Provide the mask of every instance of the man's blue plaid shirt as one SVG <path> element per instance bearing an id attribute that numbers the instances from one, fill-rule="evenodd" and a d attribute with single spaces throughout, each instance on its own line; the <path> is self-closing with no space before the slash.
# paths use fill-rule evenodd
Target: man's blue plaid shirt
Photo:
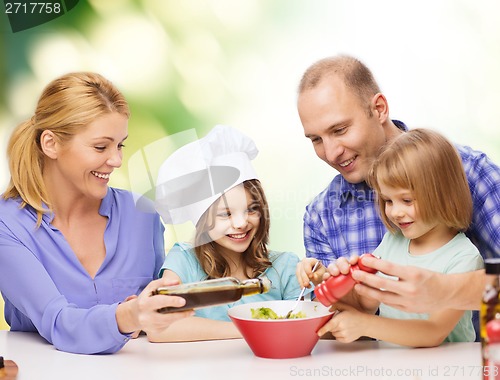
<path id="1" fill-rule="evenodd" d="M 333 180 L 326 189 L 317 196 L 306 208 L 304 219 L 304 242 L 306 250 L 306 256 L 317 258 L 327 265 L 335 259 L 342 256 L 348 257 L 353 254 L 360 255 L 374 250 L 382 240 L 386 229 L 380 218 L 374 192 L 365 183 L 353 184 L 349 183 L 339 174 Z M 493 257 L 500 257 L 500 167 L 494 164 L 484 153 L 475 151 L 468 147 L 455 145 L 461 156 L 473 199 L 473 219 L 470 227 L 466 234 L 478 248 L 484 258 Z M 394 121 L 400 128 L 406 130 L 403 123 Z"/>

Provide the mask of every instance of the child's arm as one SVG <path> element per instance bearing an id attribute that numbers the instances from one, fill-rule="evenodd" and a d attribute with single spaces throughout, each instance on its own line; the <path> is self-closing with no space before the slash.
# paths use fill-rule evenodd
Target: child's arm
<path id="1" fill-rule="evenodd" d="M 232 322 L 222 321 L 198 317 L 188 317 L 173 323 L 167 328 L 161 332 L 147 333 L 148 339 L 151 342 L 176 342 L 189 341 L 216 340 L 241 338 L 241 335 L 238 330 Z"/>
<path id="2" fill-rule="evenodd" d="M 376 300 L 367 297 L 363 297 L 354 290 L 353 290 L 346 295 L 352 297 L 355 303 L 351 303 L 351 305 L 357 305 L 356 308 L 358 310 L 368 314 L 374 314 L 378 309 L 380 302 Z M 341 302 L 345 302 L 343 297 Z"/>
<path id="3" fill-rule="evenodd" d="M 445 310 L 434 313 L 430 315 L 428 320 L 408 319 L 410 320 L 393 319 L 362 313 L 347 305 L 338 303 L 337 307 L 342 311 L 334 317 L 318 331 L 319 337 L 329 331 L 330 331 L 339 342 L 351 342 L 363 336 L 367 336 L 376 339 L 405 346 L 418 347 L 432 347 L 440 345 L 453 329 L 463 315 L 463 311 L 451 310 Z"/>
<path id="4" fill-rule="evenodd" d="M 233 323 L 226 321 L 221 321 L 198 317 L 188 317 L 181 323 L 173 323 L 165 329 L 161 331 L 150 332 L 146 331 L 146 333 L 150 342 L 169 342 L 192 341 L 207 340 L 226 339 L 241 338 L 241 335 Z M 165 270 L 162 277 L 174 281 L 181 283 L 180 277 L 174 272 L 170 270 Z"/>

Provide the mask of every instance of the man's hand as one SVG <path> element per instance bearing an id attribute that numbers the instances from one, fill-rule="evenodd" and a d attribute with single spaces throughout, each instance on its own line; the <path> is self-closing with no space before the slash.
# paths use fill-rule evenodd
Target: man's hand
<path id="1" fill-rule="evenodd" d="M 363 262 L 365 266 L 373 268 L 389 276 L 397 277 L 393 279 L 383 277 L 363 271 L 353 271 L 353 278 L 361 284 L 355 285 L 355 290 L 362 296 L 369 297 L 387 305 L 406 312 L 423 313 L 433 312 L 445 308 L 457 308 L 458 304 L 453 304 L 453 294 L 457 291 L 452 286 L 457 285 L 457 281 L 451 281 L 451 276 L 468 275 L 468 273 L 453 275 L 447 275 L 412 266 L 403 266 L 379 259 L 373 258 L 366 258 Z M 474 304 L 478 304 L 480 298 L 470 299 Z"/>

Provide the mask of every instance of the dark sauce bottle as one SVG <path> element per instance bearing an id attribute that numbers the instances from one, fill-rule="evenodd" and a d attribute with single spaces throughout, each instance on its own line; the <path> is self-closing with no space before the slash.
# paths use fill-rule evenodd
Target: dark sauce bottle
<path id="1" fill-rule="evenodd" d="M 483 367 L 483 379 L 496 379 L 500 378 L 500 370 L 497 363 L 490 360 L 490 349 L 492 344 L 497 344 L 500 340 L 497 326 L 500 321 L 500 259 L 497 258 L 485 259 L 486 285 L 483 295 L 480 312 L 480 331 L 482 351 Z"/>
<path id="2" fill-rule="evenodd" d="M 180 296 L 186 300 L 186 304 L 181 307 L 167 307 L 157 310 L 161 313 L 167 313 L 218 305 L 225 304 L 237 301 L 242 297 L 252 295 L 265 293 L 269 291 L 271 287 L 271 282 L 267 277 L 263 276 L 258 278 L 241 281 L 232 277 L 228 277 L 197 282 L 177 285 L 159 288 L 153 292 L 153 295 L 161 294 L 163 295 Z"/>

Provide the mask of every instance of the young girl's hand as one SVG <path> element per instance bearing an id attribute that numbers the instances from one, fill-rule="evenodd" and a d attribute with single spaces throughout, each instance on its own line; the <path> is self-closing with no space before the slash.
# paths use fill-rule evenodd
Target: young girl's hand
<path id="1" fill-rule="evenodd" d="M 365 297 L 361 297 L 353 288 L 344 295 L 341 298 L 342 303 L 350 305 L 363 312 L 371 314 L 375 313 L 379 305 L 379 301 Z M 348 259 L 344 257 L 339 258 L 333 263 L 329 265 L 325 274 L 324 275 L 325 280 L 331 276 L 335 277 L 343 275 L 348 275 L 352 266 L 358 263 L 359 259 L 358 255 L 353 255 Z"/>
<path id="2" fill-rule="evenodd" d="M 331 306 L 336 312 L 330 321 L 329 321 L 318 331 L 318 335 L 321 336 L 329 332 L 340 342 L 345 343 L 349 343 L 358 339 L 362 336 L 364 336 L 364 328 L 368 322 L 368 319 L 373 316 L 364 313 L 347 304 L 340 302 L 338 302 Z"/>
<path id="3" fill-rule="evenodd" d="M 296 271 L 296 275 L 299 283 L 301 287 L 305 287 L 309 288 L 311 282 L 316 286 L 323 280 L 323 276 L 326 271 L 325 267 L 320 261 L 313 274 L 312 270 L 314 266 L 319 260 L 312 258 L 305 258 L 297 264 Z"/>
<path id="4" fill-rule="evenodd" d="M 348 274 L 351 266 L 356 264 L 359 258 L 357 255 L 353 255 L 348 259 L 344 257 L 337 258 L 333 263 L 329 264 L 325 275 L 324 276 L 324 280 L 331 276 L 337 276 L 341 274 Z"/>

